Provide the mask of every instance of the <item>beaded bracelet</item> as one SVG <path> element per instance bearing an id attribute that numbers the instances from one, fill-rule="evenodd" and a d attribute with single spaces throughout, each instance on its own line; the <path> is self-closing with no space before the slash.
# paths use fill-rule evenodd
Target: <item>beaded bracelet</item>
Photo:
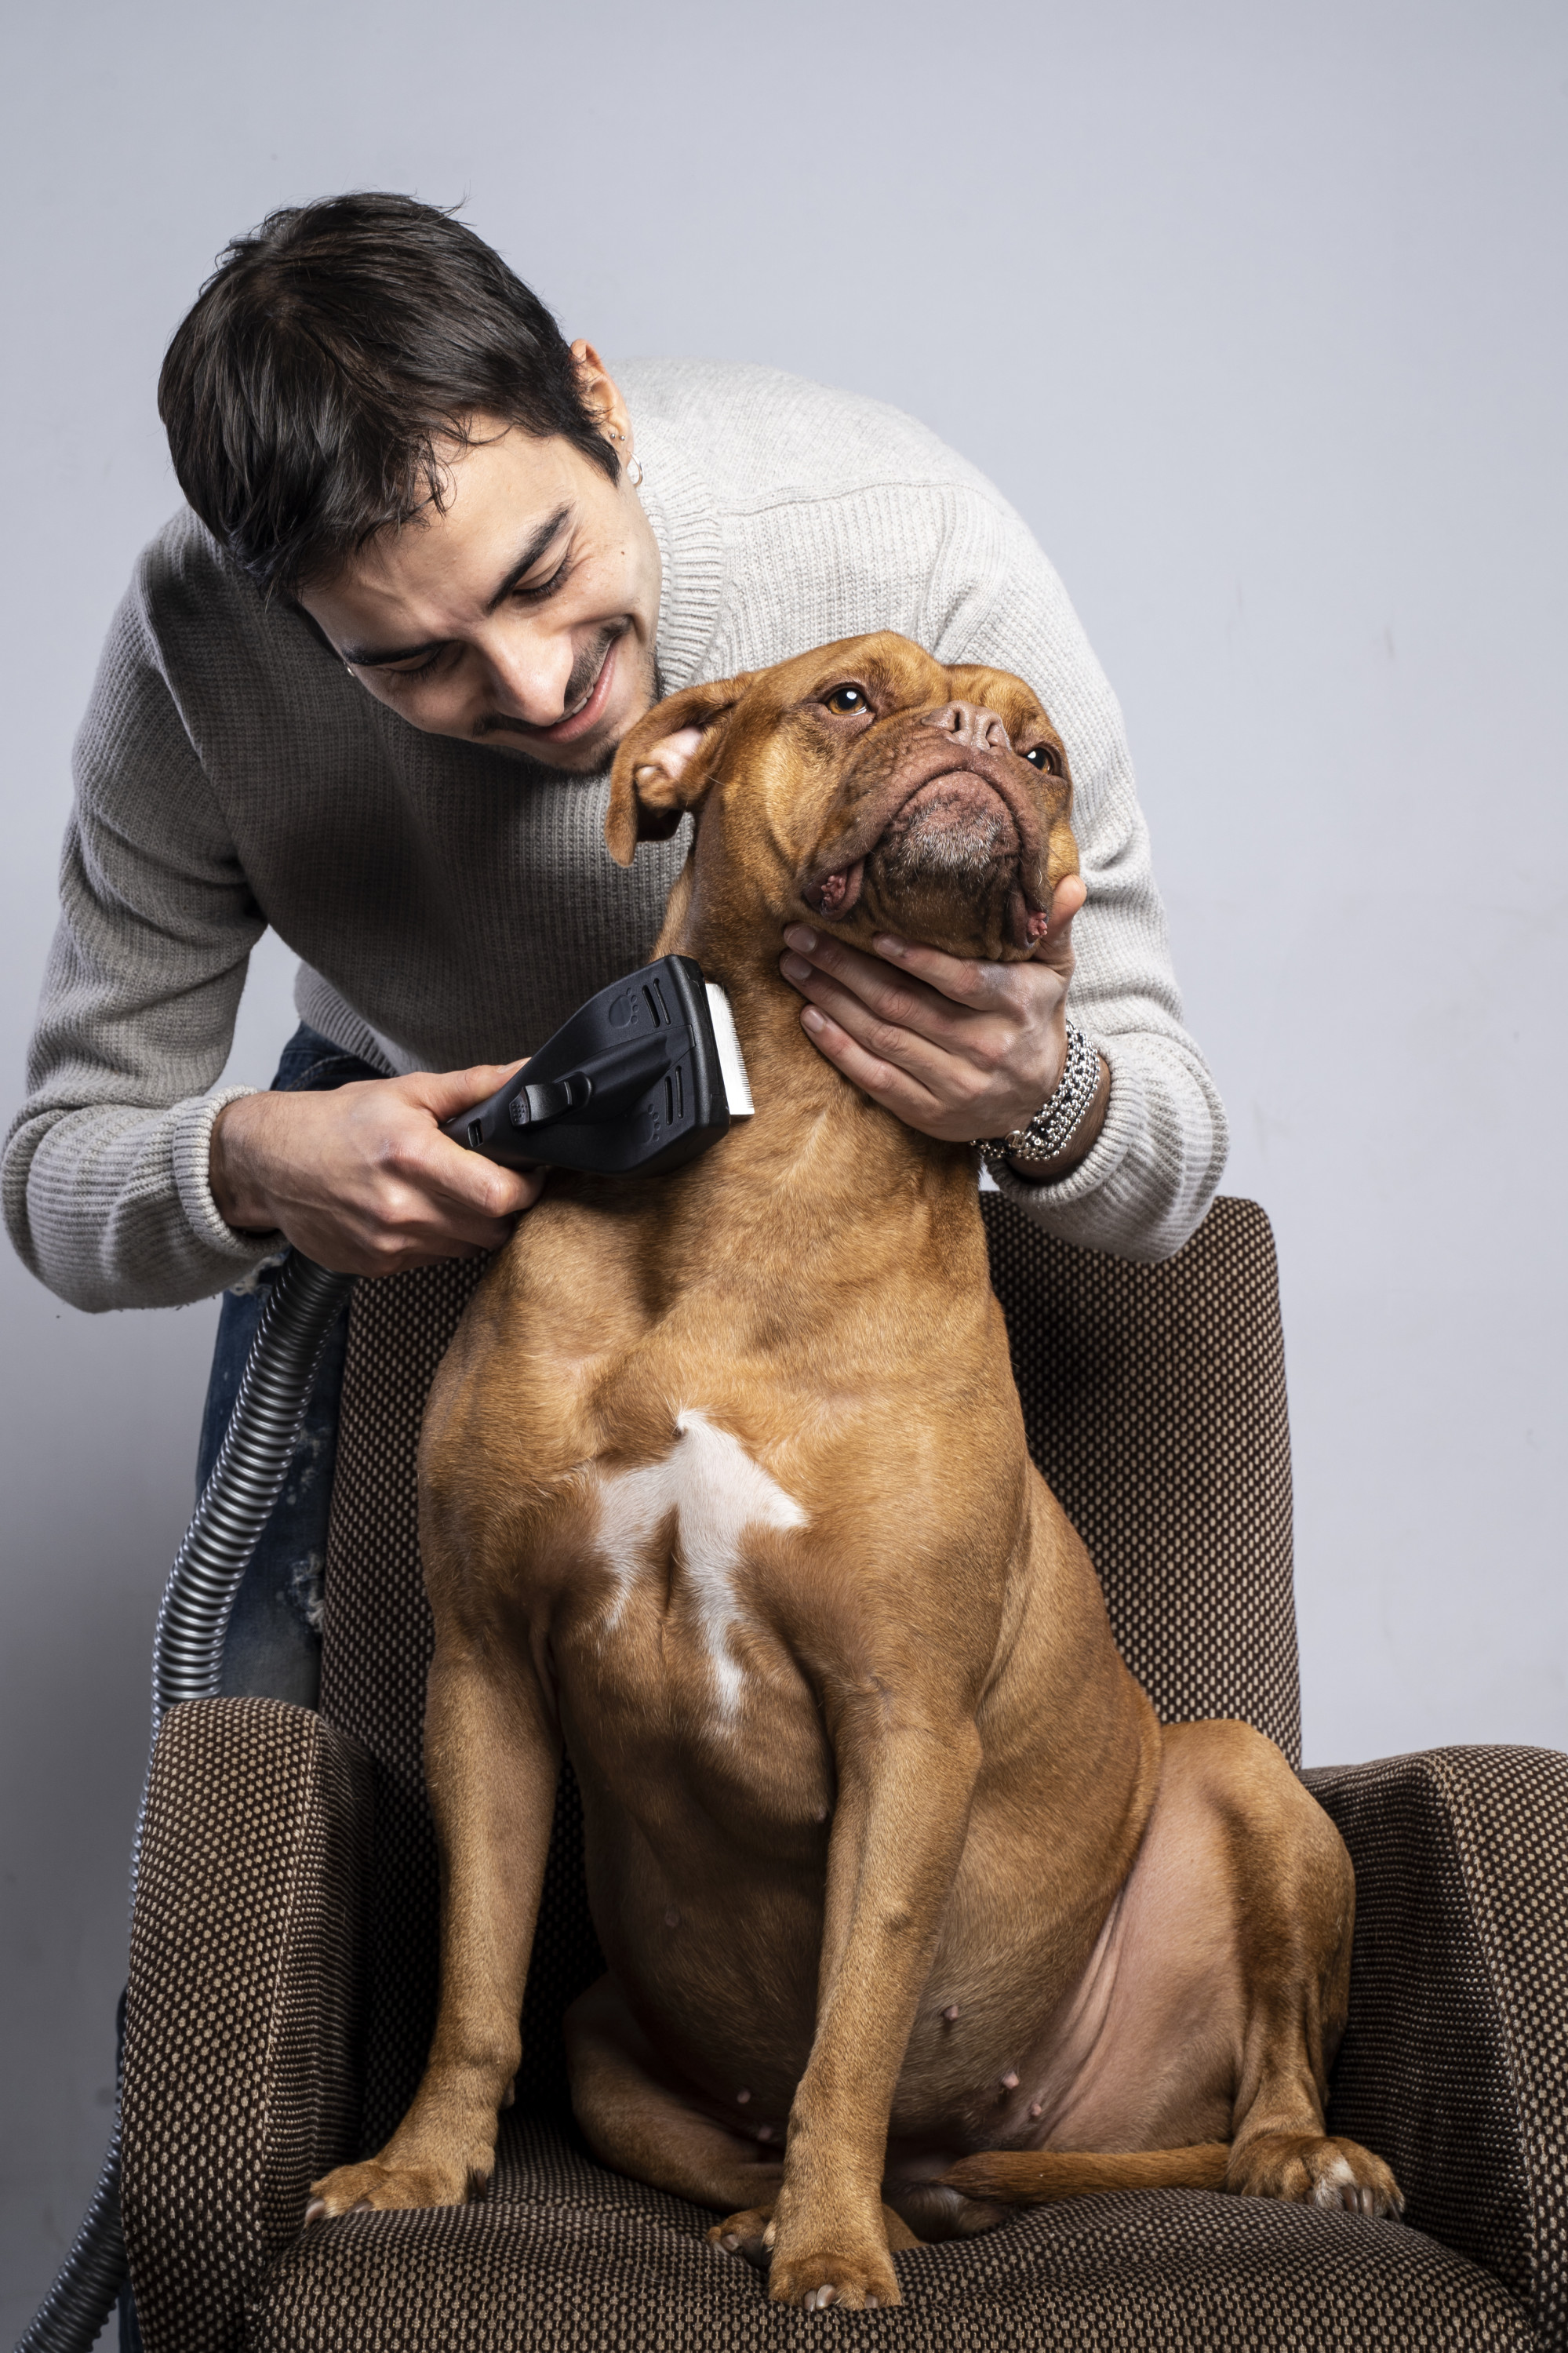
<path id="1" fill-rule="evenodd" d="M 976 1140 L 983 1161 L 993 1166 L 1011 1158 L 1024 1168 L 1043 1166 L 1056 1159 L 1065 1150 L 1095 1097 L 1099 1082 L 1100 1058 L 1096 1045 L 1070 1021 L 1066 1025 L 1067 1050 L 1061 1079 L 1053 1095 L 1028 1124 L 1001 1137 Z"/>

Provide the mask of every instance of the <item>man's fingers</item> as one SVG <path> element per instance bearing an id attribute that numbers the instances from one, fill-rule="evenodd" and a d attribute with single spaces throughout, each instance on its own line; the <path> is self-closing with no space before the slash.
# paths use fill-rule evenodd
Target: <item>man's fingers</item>
<path id="1" fill-rule="evenodd" d="M 1010 1039 L 1004 1026 L 969 1015 L 962 1017 L 969 1034 L 933 1039 L 924 1029 L 928 1017 L 916 1007 L 907 1027 L 890 1013 L 867 1004 L 852 990 L 805 966 L 806 977 L 790 976 L 815 1011 L 878 1063 L 910 1079 L 937 1103 L 949 1104 L 985 1087 L 990 1073 L 1006 1059 Z M 815 1040 L 819 1035 L 810 1018 L 804 1024 Z"/>
<path id="2" fill-rule="evenodd" d="M 945 1106 L 916 1077 L 864 1049 L 852 1034 L 813 1006 L 806 1008 L 801 1019 L 813 1043 L 847 1080 L 908 1124 L 931 1133 L 928 1123 L 940 1118 Z"/>
<path id="3" fill-rule="evenodd" d="M 924 944 L 908 942 L 893 935 L 880 934 L 873 942 L 877 956 L 918 979 L 940 997 L 970 1010 L 987 1011 L 1010 1004 L 1014 995 L 1013 976 L 1022 967 L 960 958 Z"/>
<path id="4" fill-rule="evenodd" d="M 451 1072 L 416 1072 L 397 1082 L 406 1100 L 429 1113 L 440 1125 L 484 1101 L 524 1066 L 524 1057 L 504 1065 L 480 1065 Z"/>
<path id="5" fill-rule="evenodd" d="M 906 1025 L 919 1008 L 935 1015 L 940 1010 L 939 994 L 927 987 L 924 976 L 903 972 L 879 954 L 869 954 L 804 925 L 788 925 L 784 934 L 786 946 L 795 959 L 842 984 L 858 998 Z M 789 959 L 785 957 L 786 975 L 800 986 L 800 976 L 789 969 Z M 958 959 L 943 959 L 956 965 Z"/>
<path id="6" fill-rule="evenodd" d="M 495 1249 L 505 1238 L 509 1221 L 535 1201 L 543 1180 L 539 1174 L 505 1168 L 420 1124 L 394 1156 L 400 1176 L 433 1201 L 451 1207 L 453 1229 L 483 1249 Z M 412 1074 L 398 1085 L 406 1102 L 440 1125 L 487 1099 L 524 1066 L 524 1058 L 506 1065 L 482 1065 L 453 1072 Z"/>
<path id="7" fill-rule="evenodd" d="M 1033 1116 L 1057 1083 L 1063 1050 L 1062 1012 L 1071 965 L 1070 924 L 1084 897 L 1081 885 L 1065 893 L 1061 911 L 1059 945 L 1012 966 L 977 965 L 898 941 L 899 964 L 822 939 L 803 926 L 790 926 L 781 972 L 809 1002 L 801 1022 L 815 1044 L 846 1078 L 913 1127 L 951 1140 L 1009 1132 Z"/>
<path id="8" fill-rule="evenodd" d="M 840 1020 L 856 1006 L 896 1029 L 911 1032 L 952 1050 L 964 1051 L 983 1035 L 976 1026 L 976 1015 L 1016 1016 L 1023 1007 L 1011 1006 L 1004 992 L 975 988 L 968 1001 L 954 997 L 911 971 L 904 972 L 879 955 L 869 955 L 794 925 L 784 934 L 788 946 L 779 967 L 790 983 Z M 923 950 L 957 973 L 964 969 L 959 961 Z M 796 942 L 812 941 L 810 949 L 799 949 Z"/>
<path id="9" fill-rule="evenodd" d="M 493 1092 L 518 1064 L 365 1082 L 322 1092 L 270 1092 L 240 1098 L 217 1124 L 209 1165 L 215 1202 L 230 1223 L 254 1231 L 278 1228 L 320 1263 L 347 1271 L 384 1273 L 444 1258 L 494 1251 L 508 1240 L 518 1215 L 538 1197 L 544 1172 L 502 1168 L 450 1142 L 435 1124 Z"/>
<path id="10" fill-rule="evenodd" d="M 456 1230 L 489 1248 L 497 1247 L 508 1229 L 511 1220 L 535 1199 L 543 1183 L 542 1170 L 519 1171 L 502 1166 L 438 1134 L 426 1132 L 411 1140 L 411 1150 L 398 1160 L 399 1174 Z"/>

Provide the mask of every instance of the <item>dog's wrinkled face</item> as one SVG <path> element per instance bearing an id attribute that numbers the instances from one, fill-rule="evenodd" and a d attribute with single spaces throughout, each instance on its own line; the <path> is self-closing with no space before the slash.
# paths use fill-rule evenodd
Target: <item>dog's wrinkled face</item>
<path id="1" fill-rule="evenodd" d="M 853 938 L 885 930 L 968 955 L 1012 961 L 1029 956 L 1044 935 L 1055 886 L 1078 867 L 1070 825 L 1071 784 L 1061 740 L 1033 692 L 1015 676 L 974 666 L 946 667 L 906 638 L 885 633 L 839 642 L 764 671 L 684 691 L 651 712 L 622 743 L 614 765 L 606 841 L 620 863 L 630 863 L 638 839 L 668 836 L 686 808 L 701 808 L 695 887 L 712 913 L 807 918 Z"/>

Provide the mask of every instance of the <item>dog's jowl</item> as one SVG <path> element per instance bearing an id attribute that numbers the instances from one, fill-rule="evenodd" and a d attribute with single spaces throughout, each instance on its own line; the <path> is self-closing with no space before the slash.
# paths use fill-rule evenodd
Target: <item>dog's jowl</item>
<path id="1" fill-rule="evenodd" d="M 427 1714 L 427 1772 L 444 1864 L 441 2005 L 427 2072 L 408 2114 L 380 2155 L 318 2183 L 310 2213 L 456 2202 L 483 2185 L 520 2051 L 518 2022 L 563 1747 L 583 1789 L 590 1902 L 609 1969 L 567 2019 L 574 2105 L 587 2139 L 609 2166 L 717 2211 L 715 2245 L 767 2262 L 774 2297 L 811 2306 L 895 2303 L 891 2248 L 994 2226 L 1012 2206 L 1107 2189 L 1181 2184 L 1389 2212 L 1400 2195 L 1380 2159 L 1324 2132 L 1325 2074 L 1344 2023 L 1355 1894 L 1339 1835 L 1267 1740 L 1236 1722 L 1162 1727 L 1117 1651 L 1089 1557 L 1029 1459 L 967 1148 L 916 1134 L 853 1089 L 810 1044 L 777 961 L 789 921 L 863 945 L 885 931 L 1003 965 L 1043 951 L 1056 889 L 1076 869 L 1064 745 L 1026 686 L 877 635 L 676 696 L 640 723 L 615 761 L 607 840 L 621 862 L 694 810 L 697 830 L 657 949 L 691 954 L 729 993 L 759 1108 L 707 1156 L 656 1179 L 556 1178 L 486 1275 L 432 1390 L 421 1452 L 421 1544 L 437 1639 Z"/>

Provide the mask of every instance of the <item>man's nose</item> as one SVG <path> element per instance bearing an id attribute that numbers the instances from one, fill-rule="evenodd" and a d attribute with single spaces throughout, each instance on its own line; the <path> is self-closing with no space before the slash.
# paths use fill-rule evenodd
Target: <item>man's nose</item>
<path id="1" fill-rule="evenodd" d="M 513 635 L 503 635 L 484 649 L 493 700 L 500 712 L 535 727 L 548 727 L 562 719 L 564 697 L 572 669 L 572 648 L 569 638 L 559 643 L 530 636 L 519 644 Z"/>
<path id="2" fill-rule="evenodd" d="M 1011 740 L 1004 722 L 999 714 L 986 707 L 957 700 L 927 715 L 924 723 L 947 733 L 966 748 L 999 751 L 1011 750 Z"/>

